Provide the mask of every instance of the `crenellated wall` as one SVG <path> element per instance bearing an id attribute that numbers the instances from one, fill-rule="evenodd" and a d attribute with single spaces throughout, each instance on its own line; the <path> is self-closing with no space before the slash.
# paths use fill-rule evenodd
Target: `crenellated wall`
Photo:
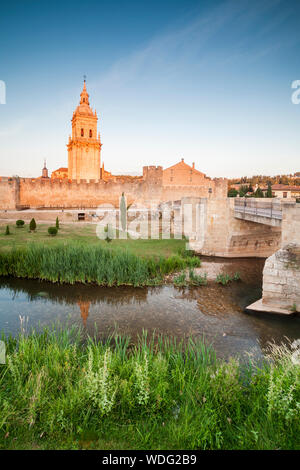
<path id="1" fill-rule="evenodd" d="M 38 179 L 23 178 L 19 179 L 11 178 L 0 182 L 0 209 L 14 209 L 19 207 L 42 208 L 95 208 L 102 204 L 111 204 L 118 206 L 120 197 L 124 191 L 129 205 L 133 203 L 147 206 L 164 202 L 178 200 L 185 196 L 196 197 L 226 197 L 227 181 L 222 179 L 208 180 L 209 185 L 181 185 L 163 186 L 162 167 L 143 167 L 143 178 L 121 179 L 107 180 L 82 180 Z"/>
<path id="2" fill-rule="evenodd" d="M 80 182 L 64 180 L 52 180 L 48 181 L 36 180 L 27 180 L 25 179 L 20 181 L 20 203 L 35 208 L 53 207 L 62 208 L 76 208 L 87 207 L 94 208 L 104 203 L 118 205 L 122 192 L 126 193 L 129 204 L 143 197 L 143 183 L 125 183 L 121 184 L 110 181 L 106 182 L 102 180 L 98 182 L 81 180 Z"/>

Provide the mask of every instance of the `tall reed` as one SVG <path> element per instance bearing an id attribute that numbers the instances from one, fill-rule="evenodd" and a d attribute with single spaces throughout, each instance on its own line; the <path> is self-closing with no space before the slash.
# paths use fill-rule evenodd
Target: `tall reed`
<path id="1" fill-rule="evenodd" d="M 26 247 L 0 253 L 0 275 L 47 280 L 52 282 L 67 283 L 73 284 L 77 282 L 111 286 L 116 285 L 132 285 L 136 286 L 150 284 L 151 280 L 158 277 L 162 278 L 165 274 L 191 266 L 199 264 L 199 258 L 184 258 L 178 255 L 174 255 L 168 258 L 142 258 L 122 249 L 109 249 L 93 245 L 88 246 L 81 243 L 72 243 L 66 244 L 62 243 L 54 247 L 36 244 L 31 244 Z"/>

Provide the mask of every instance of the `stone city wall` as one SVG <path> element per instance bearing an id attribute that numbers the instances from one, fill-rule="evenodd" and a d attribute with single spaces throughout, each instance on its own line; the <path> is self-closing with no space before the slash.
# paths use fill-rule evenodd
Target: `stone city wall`
<path id="1" fill-rule="evenodd" d="M 0 208 L 3 209 L 10 210 L 15 209 L 19 199 L 19 188 L 18 181 L 17 179 L 7 178 L 3 179 L 3 177 L 0 182 Z"/>
<path id="2" fill-rule="evenodd" d="M 14 179 L 10 182 L 0 182 L 0 209 L 31 208 L 95 208 L 102 204 L 111 204 L 118 207 L 120 196 L 125 193 L 128 205 L 135 203 L 149 207 L 153 204 L 171 200 L 178 200 L 185 196 L 204 197 L 226 197 L 227 181 L 222 179 L 209 180 L 209 186 L 187 186 L 183 185 L 173 186 L 163 186 L 162 182 L 161 167 L 146 167 L 143 178 L 130 181 L 106 181 L 102 180 L 96 181 L 90 180 L 70 181 L 66 180 L 21 178 L 20 180 Z"/>

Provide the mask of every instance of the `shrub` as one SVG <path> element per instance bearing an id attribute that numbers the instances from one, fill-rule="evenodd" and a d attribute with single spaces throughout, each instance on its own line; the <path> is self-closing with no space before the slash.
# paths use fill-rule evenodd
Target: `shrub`
<path id="1" fill-rule="evenodd" d="M 59 224 L 59 220 L 57 216 L 56 221 L 56 225 L 57 231 L 60 227 Z"/>
<path id="2" fill-rule="evenodd" d="M 25 222 L 22 220 L 18 220 L 16 221 L 16 225 L 18 228 L 22 228 L 24 226 Z"/>
<path id="3" fill-rule="evenodd" d="M 237 190 L 234 188 L 229 188 L 227 196 L 230 197 L 237 197 L 238 193 L 239 194 Z"/>
<path id="4" fill-rule="evenodd" d="M 49 227 L 48 230 L 48 234 L 51 236 L 56 236 L 58 231 L 56 227 Z"/>
<path id="5" fill-rule="evenodd" d="M 36 229 L 36 223 L 34 218 L 32 218 L 30 222 L 29 229 L 31 231 L 35 231 Z"/>
<path id="6" fill-rule="evenodd" d="M 5 235 L 10 235 L 10 232 L 8 224 L 6 227 Z"/>

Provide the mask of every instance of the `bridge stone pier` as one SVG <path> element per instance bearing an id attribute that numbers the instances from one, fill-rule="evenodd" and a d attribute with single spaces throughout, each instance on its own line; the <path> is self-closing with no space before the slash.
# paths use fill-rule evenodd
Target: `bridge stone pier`
<path id="1" fill-rule="evenodd" d="M 275 200 L 232 198 L 220 199 L 183 198 L 181 210 L 184 222 L 185 234 L 189 236 L 189 248 L 203 255 L 226 257 L 262 257 L 267 258 L 263 273 L 263 297 L 247 308 L 251 310 L 283 314 L 291 314 L 300 311 L 300 204 L 292 201 L 279 201 Z"/>

